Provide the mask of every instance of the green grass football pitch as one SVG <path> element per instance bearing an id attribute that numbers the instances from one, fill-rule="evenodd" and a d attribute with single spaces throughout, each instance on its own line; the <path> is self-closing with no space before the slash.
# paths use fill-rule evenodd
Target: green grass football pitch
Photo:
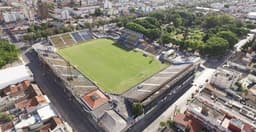
<path id="1" fill-rule="evenodd" d="M 127 50 L 122 48 L 118 46 L 118 44 L 111 40 L 107 39 L 96 39 L 71 47 L 59 50 L 59 54 L 61 55 L 68 61 L 73 65 L 77 67 L 83 74 L 93 81 L 103 90 L 107 92 L 120 94 L 128 89 L 159 71 L 167 66 L 166 64 L 162 64 L 151 56 L 146 57 L 140 52 L 132 50 Z"/>

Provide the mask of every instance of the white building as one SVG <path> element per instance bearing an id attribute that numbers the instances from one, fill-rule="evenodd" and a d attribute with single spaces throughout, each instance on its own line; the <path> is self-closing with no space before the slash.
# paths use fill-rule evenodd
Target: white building
<path id="1" fill-rule="evenodd" d="M 3 13 L 3 16 L 4 20 L 6 23 L 15 22 L 20 20 L 24 20 L 25 18 L 26 17 L 22 14 L 17 12 L 5 12 L 7 13 Z"/>
<path id="2" fill-rule="evenodd" d="M 251 12 L 247 14 L 247 18 L 256 20 L 256 12 Z"/>
<path id="3" fill-rule="evenodd" d="M 105 111 L 104 115 L 101 118 L 99 122 L 99 125 L 104 128 L 105 131 L 108 132 L 121 132 L 126 126 L 126 121 L 121 117 L 114 111 L 112 110 L 108 110 L 110 111 Z"/>
<path id="4" fill-rule="evenodd" d="M 20 65 L 20 66 L 13 67 L 0 70 L 0 89 L 2 89 L 10 85 L 11 85 L 27 80 L 33 81 L 33 76 L 31 71 L 24 65 Z"/>

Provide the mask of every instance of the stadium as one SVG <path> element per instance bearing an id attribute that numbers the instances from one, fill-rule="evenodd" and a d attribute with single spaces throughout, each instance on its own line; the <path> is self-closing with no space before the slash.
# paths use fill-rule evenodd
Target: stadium
<path id="1" fill-rule="evenodd" d="M 135 50 L 134 47 L 138 46 L 140 40 L 143 36 L 135 32 L 127 31 L 120 36 L 114 33 L 107 33 L 107 35 L 103 35 L 92 33 L 87 30 L 84 30 L 75 32 L 56 35 L 49 38 L 50 42 L 57 48 L 57 53 L 71 66 L 79 71 L 84 76 L 103 91 L 114 94 L 120 94 L 139 83 L 165 68 L 168 64 L 163 64 L 156 59 L 154 55 L 144 51 L 145 50 Z M 70 77 L 77 76 L 71 72 L 69 72 Z M 69 67 L 65 65 L 61 67 Z"/>
<path id="2" fill-rule="evenodd" d="M 100 127 L 104 128 L 112 127 L 110 128 L 126 129 L 127 120 L 135 116 L 131 114 L 132 104 L 139 103 L 143 106 L 143 112 L 149 112 L 163 99 L 178 89 L 180 93 L 190 87 L 190 84 L 193 79 L 193 75 L 197 65 L 192 62 L 176 65 L 171 65 L 161 62 L 156 59 L 162 51 L 166 51 L 165 47 L 148 43 L 143 40 L 143 35 L 139 33 L 125 29 L 103 33 L 92 31 L 84 30 L 60 34 L 48 37 L 49 45 L 36 44 L 32 46 L 36 52 L 42 66 L 60 87 L 58 89 L 64 91 L 69 99 L 73 101 L 83 110 L 86 118 L 88 117 L 87 112 L 91 115 L 94 121 L 99 122 Z M 112 121 L 112 126 L 107 123 Z"/>

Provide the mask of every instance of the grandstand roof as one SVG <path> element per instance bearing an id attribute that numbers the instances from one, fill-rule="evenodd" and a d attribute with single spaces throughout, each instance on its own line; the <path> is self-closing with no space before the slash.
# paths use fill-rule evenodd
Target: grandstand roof
<path id="1" fill-rule="evenodd" d="M 183 65 L 175 65 L 169 66 L 169 67 L 154 75 L 140 84 L 129 90 L 123 94 L 126 98 L 132 99 L 136 101 L 141 102 L 145 101 L 149 102 L 153 100 L 153 98 L 157 97 L 160 93 L 156 92 L 161 90 L 161 93 L 170 87 L 166 88 L 163 86 L 170 82 L 175 81 L 177 81 L 181 75 L 182 76 L 192 65 L 193 64 L 185 64 Z M 157 95 L 147 100 L 146 99 L 150 96 L 154 96 L 152 95 Z M 153 94 L 156 93 L 158 94 Z M 170 85 L 169 83 L 168 85 Z"/>
<path id="2" fill-rule="evenodd" d="M 24 65 L 20 65 L 20 66 L 13 67 L 5 69 L 0 70 L 0 89 L 6 88 L 7 86 L 21 82 L 25 80 L 31 80 L 32 82 L 33 78 L 31 71 Z"/>

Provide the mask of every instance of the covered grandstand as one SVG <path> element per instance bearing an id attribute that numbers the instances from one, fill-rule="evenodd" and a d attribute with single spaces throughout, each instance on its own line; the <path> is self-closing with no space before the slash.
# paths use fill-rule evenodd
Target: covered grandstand
<path id="1" fill-rule="evenodd" d="M 119 42 L 122 42 L 120 43 L 124 44 L 128 47 L 136 47 L 139 42 L 140 39 L 143 39 L 143 34 L 127 29 L 125 29 L 121 31 L 121 37 L 120 35 Z"/>
<path id="2" fill-rule="evenodd" d="M 151 44 L 150 44 L 146 41 L 144 39 L 144 35 L 140 33 L 133 31 L 132 31 L 128 29 L 124 29 L 121 31 L 121 35 L 119 39 L 118 38 L 119 43 L 120 43 L 129 48 L 141 49 L 142 50 L 146 52 L 151 54 L 156 55 L 160 54 L 164 49 L 164 47 Z"/>
<path id="3" fill-rule="evenodd" d="M 174 65 L 170 66 L 167 68 L 156 74 L 139 84 L 133 88 L 132 88 L 123 94 L 123 96 L 127 98 L 130 102 L 138 102 L 142 103 L 144 107 L 148 107 L 152 105 L 153 106 L 156 100 L 164 96 L 169 93 L 170 90 L 178 85 L 179 85 L 185 80 L 193 75 L 193 74 L 195 70 L 195 66 L 192 64 L 186 64 L 182 65 Z"/>

